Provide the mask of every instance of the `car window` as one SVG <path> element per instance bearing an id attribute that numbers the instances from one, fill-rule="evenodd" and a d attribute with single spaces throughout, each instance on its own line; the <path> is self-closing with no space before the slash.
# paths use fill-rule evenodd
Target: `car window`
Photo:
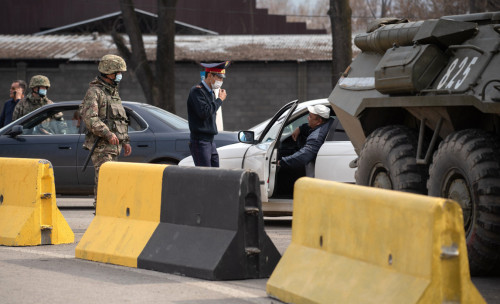
<path id="1" fill-rule="evenodd" d="M 326 141 L 348 141 L 350 140 L 345 131 L 339 120 L 335 115 L 334 117 L 334 121 L 331 127 L 327 136 Z"/>
<path id="2" fill-rule="evenodd" d="M 283 130 L 283 135 L 282 133 L 281 141 L 282 141 L 287 138 L 292 134 L 294 130 L 303 124 L 308 122 L 307 117 L 308 116 L 308 112 L 305 112 L 305 113 L 293 121 L 287 124 Z"/>
<path id="3" fill-rule="evenodd" d="M 188 122 L 184 119 L 180 117 L 162 109 L 155 107 L 156 106 L 146 105 L 148 106 L 144 106 L 144 109 L 151 113 L 154 116 L 163 121 L 171 126 L 176 129 L 184 130 L 188 130 L 189 128 Z"/>
<path id="4" fill-rule="evenodd" d="M 136 132 L 144 130 L 147 126 L 143 123 L 140 122 L 138 117 L 137 117 L 133 114 L 131 112 L 127 111 L 127 115 L 129 119 L 128 133 L 129 132 Z"/>
<path id="5" fill-rule="evenodd" d="M 23 123 L 23 135 L 45 135 L 68 134 L 78 134 L 78 132 L 80 121 L 79 115 L 75 116 L 75 109 L 67 109 L 60 111 L 60 109 L 52 109 L 40 113 Z"/>

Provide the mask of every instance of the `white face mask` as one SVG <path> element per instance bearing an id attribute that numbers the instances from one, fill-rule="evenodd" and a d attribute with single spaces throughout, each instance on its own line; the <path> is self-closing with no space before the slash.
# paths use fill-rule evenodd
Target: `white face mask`
<path id="1" fill-rule="evenodd" d="M 223 83 L 223 81 L 217 80 L 212 84 L 212 90 L 220 89 Z"/>

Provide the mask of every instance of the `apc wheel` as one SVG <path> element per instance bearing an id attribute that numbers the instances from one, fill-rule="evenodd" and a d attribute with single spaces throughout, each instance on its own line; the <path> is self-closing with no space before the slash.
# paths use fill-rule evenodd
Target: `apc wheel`
<path id="1" fill-rule="evenodd" d="M 461 205 L 463 213 L 465 231 L 471 274 L 476 275 L 484 275 L 498 273 L 500 269 L 500 142 L 498 138 L 484 131 L 471 129 L 456 132 L 449 135 L 440 145 L 434 155 L 433 162 L 430 167 L 428 185 L 429 195 L 453 199 Z"/>
<path id="2" fill-rule="evenodd" d="M 375 130 L 367 138 L 360 153 L 358 164 L 358 168 L 355 174 L 356 184 L 421 194 L 426 194 L 427 167 L 425 166 L 416 164 L 417 138 L 414 131 L 404 126 L 386 126 Z"/>

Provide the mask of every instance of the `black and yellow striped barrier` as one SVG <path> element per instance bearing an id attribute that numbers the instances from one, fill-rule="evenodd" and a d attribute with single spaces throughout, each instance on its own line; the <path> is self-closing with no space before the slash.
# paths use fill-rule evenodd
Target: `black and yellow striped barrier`
<path id="1" fill-rule="evenodd" d="M 99 180 L 96 215 L 74 252 L 77 258 L 101 262 L 178 274 L 212 280 L 240 279 L 269 277 L 280 258 L 280 254 L 264 231 L 258 176 L 250 171 L 201 168 L 183 168 L 175 166 L 114 162 L 108 162 L 101 167 Z"/>
<path id="2" fill-rule="evenodd" d="M 56 196 L 53 169 L 50 161 L 39 159 L 7 158 L 0 158 L 0 245 L 13 246 L 30 246 L 52 244 L 74 243 L 74 234 L 58 208 L 56 204 Z"/>
<path id="3" fill-rule="evenodd" d="M 292 241 L 267 283 L 267 291 L 270 296 L 289 303 L 485 303 L 470 279 L 461 207 L 455 202 L 445 199 L 307 178 L 302 178 L 295 184 L 292 235 Z"/>

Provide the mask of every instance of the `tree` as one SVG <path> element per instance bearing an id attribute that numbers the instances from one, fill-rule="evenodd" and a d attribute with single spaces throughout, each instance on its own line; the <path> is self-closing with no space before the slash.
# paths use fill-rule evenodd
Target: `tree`
<path id="1" fill-rule="evenodd" d="M 351 24 L 351 17 L 352 13 L 350 7 L 349 0 L 330 0 L 330 6 L 328 13 L 330 19 L 332 39 L 332 87 L 334 87 L 341 75 L 350 64 L 352 60 Z"/>
<path id="2" fill-rule="evenodd" d="M 157 45 L 155 69 L 155 74 L 151 66 L 148 62 L 145 50 L 141 32 L 134 8 L 133 0 L 119 0 L 122 13 L 123 22 L 130 42 L 131 50 L 127 47 L 124 39 L 117 31 L 115 25 L 112 36 L 118 50 L 127 62 L 130 70 L 134 71 L 140 84 L 146 98 L 147 102 L 164 109 L 170 112 L 175 113 L 175 23 L 175 8 L 178 0 L 158 0 Z"/>

